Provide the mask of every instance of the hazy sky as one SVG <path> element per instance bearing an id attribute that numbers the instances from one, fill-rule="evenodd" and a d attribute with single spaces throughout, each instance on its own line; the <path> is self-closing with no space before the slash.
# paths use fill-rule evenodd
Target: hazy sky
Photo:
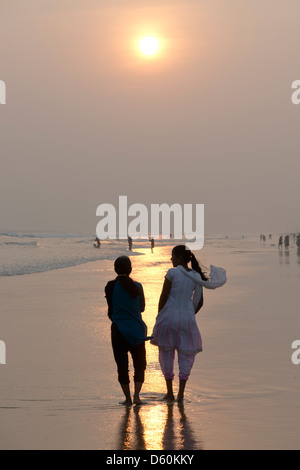
<path id="1" fill-rule="evenodd" d="M 94 233 L 97 224 L 96 207 L 103 202 L 117 205 L 119 195 L 127 195 L 129 204 L 142 203 L 149 207 L 153 203 L 205 204 L 205 233 L 210 234 L 253 234 L 300 230 L 299 201 L 300 150 L 299 137 L 300 107 L 291 103 L 291 82 L 300 78 L 299 61 L 300 49 L 299 30 L 300 0 L 199 0 L 195 1 L 93 0 L 0 0 L 0 79 L 6 82 L 6 105 L 0 105 L 1 164 L 0 183 L 0 230 L 69 230 Z M 151 59 L 142 57 L 137 48 L 139 37 L 153 35 L 161 40 L 160 54 Z"/>

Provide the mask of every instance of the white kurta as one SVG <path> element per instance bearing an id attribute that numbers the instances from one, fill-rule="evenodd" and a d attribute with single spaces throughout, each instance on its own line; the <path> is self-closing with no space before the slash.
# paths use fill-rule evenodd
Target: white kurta
<path id="1" fill-rule="evenodd" d="M 207 288 L 214 289 L 223 285 L 226 281 L 226 271 L 222 268 L 211 266 L 210 281 L 203 281 L 199 273 L 195 271 L 186 271 L 180 264 L 178 267 L 169 269 L 165 276 L 171 283 L 171 287 L 168 299 L 162 310 L 158 313 L 152 335 L 151 343 L 166 350 L 176 349 L 185 354 L 194 355 L 202 350 L 202 342 L 201 335 L 196 322 L 195 314 L 195 310 L 201 298 L 203 286 Z"/>

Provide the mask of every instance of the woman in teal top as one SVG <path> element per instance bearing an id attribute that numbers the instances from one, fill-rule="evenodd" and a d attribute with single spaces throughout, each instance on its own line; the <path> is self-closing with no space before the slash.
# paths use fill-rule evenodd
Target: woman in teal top
<path id="1" fill-rule="evenodd" d="M 141 314 L 145 308 L 145 299 L 142 285 L 134 281 L 129 277 L 132 269 L 129 257 L 125 256 L 118 257 L 114 264 L 115 271 L 118 275 L 115 280 L 109 281 L 105 288 L 105 293 L 108 306 L 108 315 L 112 322 L 111 329 L 111 338 L 113 351 L 118 371 L 118 380 L 125 396 L 125 405 L 132 405 L 129 384 L 130 383 L 128 371 L 128 352 L 130 352 L 133 360 L 134 370 L 134 383 L 135 387 L 133 403 L 142 404 L 139 395 L 144 379 L 144 374 L 146 367 L 146 360 L 145 341 L 151 337 L 147 337 L 147 327 L 143 320 Z"/>

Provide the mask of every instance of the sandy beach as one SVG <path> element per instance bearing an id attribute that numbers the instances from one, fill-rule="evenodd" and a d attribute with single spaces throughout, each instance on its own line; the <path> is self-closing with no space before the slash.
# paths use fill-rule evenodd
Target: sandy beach
<path id="1" fill-rule="evenodd" d="M 147 343 L 147 365 L 146 378 L 141 397 L 145 404 L 128 408 L 119 405 L 122 395 L 118 382 L 110 342 L 110 324 L 103 290 L 107 281 L 115 277 L 112 260 L 102 260 L 68 268 L 20 276 L 0 277 L 1 302 L 0 339 L 6 343 L 6 364 L 0 366 L 1 388 L 0 399 L 1 449 L 191 450 L 240 449 L 300 449 L 298 430 L 300 415 L 299 407 L 300 367 L 291 362 L 291 343 L 299 337 L 299 290 L 300 260 L 295 246 L 280 252 L 273 245 L 246 240 L 224 241 L 218 245 L 208 244 L 196 254 L 206 267 L 213 264 L 227 269 L 228 283 L 215 291 L 205 291 L 204 307 L 196 316 L 203 340 L 203 352 L 198 354 L 186 390 L 184 405 L 164 403 L 161 399 L 166 388 L 159 366 L 157 348 Z M 143 315 L 150 332 L 154 324 L 164 275 L 170 264 L 170 248 L 164 246 L 143 250 L 143 255 L 132 257 L 133 270 L 132 277 L 143 284 L 146 298 L 146 310 Z"/>

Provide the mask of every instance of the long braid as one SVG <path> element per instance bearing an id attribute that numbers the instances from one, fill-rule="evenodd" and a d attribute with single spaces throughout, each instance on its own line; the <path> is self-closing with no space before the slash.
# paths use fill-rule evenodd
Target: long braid
<path id="1" fill-rule="evenodd" d="M 194 254 L 191 251 L 190 256 L 190 257 L 192 268 L 192 269 L 198 272 L 201 276 L 202 280 L 206 281 L 210 280 L 209 279 L 203 271 L 199 264 L 199 263 L 196 258 Z"/>

